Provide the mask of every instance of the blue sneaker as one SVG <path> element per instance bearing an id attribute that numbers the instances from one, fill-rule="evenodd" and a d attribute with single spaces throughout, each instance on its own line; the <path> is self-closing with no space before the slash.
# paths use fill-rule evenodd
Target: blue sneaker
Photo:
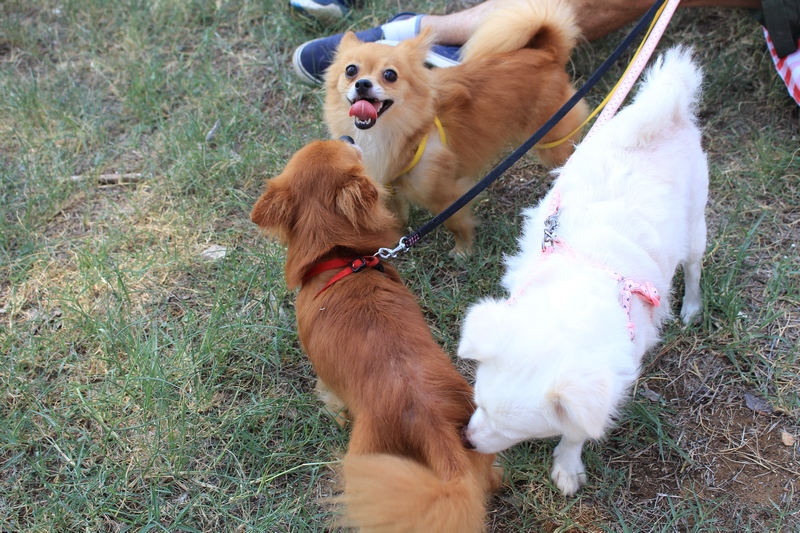
<path id="1" fill-rule="evenodd" d="M 302 44 L 294 51 L 292 61 L 296 75 L 305 83 L 312 85 L 317 85 L 323 83 L 325 70 L 329 67 L 338 46 L 344 34 L 335 35 L 306 42 Z M 454 66 L 460 63 L 459 58 L 460 46 L 434 45 L 426 58 L 426 62 L 429 66 L 442 68 Z M 378 42 L 395 46 L 398 42 L 383 40 L 383 30 L 379 27 L 355 33 L 362 42 Z M 401 13 L 391 18 L 388 22 L 405 19 L 414 16 L 414 13 Z"/>
<path id="2" fill-rule="evenodd" d="M 312 85 L 317 85 L 323 83 L 325 70 L 329 67 L 340 42 L 344 34 L 340 33 L 328 37 L 316 39 L 303 43 L 294 51 L 292 60 L 295 73 L 303 82 Z M 359 39 L 365 42 L 374 42 L 379 40 L 383 37 L 382 28 L 378 27 L 356 33 Z"/>
<path id="3" fill-rule="evenodd" d="M 290 0 L 291 7 L 312 17 L 322 22 L 331 22 L 345 17 L 348 13 L 350 8 L 353 4 L 353 0 Z"/>

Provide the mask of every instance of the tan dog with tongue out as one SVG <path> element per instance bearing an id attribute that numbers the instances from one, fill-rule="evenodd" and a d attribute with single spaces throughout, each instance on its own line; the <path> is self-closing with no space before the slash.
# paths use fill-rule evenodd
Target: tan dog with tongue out
<path id="1" fill-rule="evenodd" d="M 326 71 L 325 119 L 333 138 L 349 135 L 362 147 L 367 174 L 393 192 L 389 205 L 403 223 L 407 222 L 409 203 L 417 204 L 437 215 L 461 196 L 509 148 L 521 144 L 554 114 L 575 92 L 565 68 L 579 33 L 567 0 L 515 0 L 489 13 L 462 49 L 462 63 L 456 67 L 429 70 L 424 63 L 434 35 L 426 31 L 395 46 L 361 42 L 352 32 L 344 35 L 332 64 Z M 539 158 L 547 165 L 562 164 L 571 153 L 580 133 L 576 133 L 587 114 L 587 106 L 582 100 L 543 139 L 544 144 L 566 138 L 566 142 L 550 148 L 536 147 Z M 453 253 L 465 255 L 471 251 L 476 223 L 468 207 L 464 207 L 445 223 L 456 239 Z"/>

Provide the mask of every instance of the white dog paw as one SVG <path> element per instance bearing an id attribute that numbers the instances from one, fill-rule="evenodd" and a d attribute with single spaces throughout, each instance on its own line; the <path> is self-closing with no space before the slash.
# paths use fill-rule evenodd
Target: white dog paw
<path id="1" fill-rule="evenodd" d="M 583 464 L 573 465 L 565 465 L 555 460 L 551 474 L 551 478 L 561 492 L 567 496 L 571 496 L 575 494 L 582 485 L 586 483 L 587 479 Z"/>
<path id="2" fill-rule="evenodd" d="M 702 306 L 700 303 L 690 302 L 684 300 L 680 314 L 682 321 L 685 325 L 696 324 L 702 320 Z"/>

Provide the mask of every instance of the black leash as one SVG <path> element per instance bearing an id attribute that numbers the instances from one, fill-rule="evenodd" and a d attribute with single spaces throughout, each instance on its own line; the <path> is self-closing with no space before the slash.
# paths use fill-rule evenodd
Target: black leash
<path id="1" fill-rule="evenodd" d="M 504 159 L 482 179 L 461 197 L 410 235 L 401 238 L 398 246 L 393 249 L 381 248 L 376 255 L 385 259 L 396 256 L 398 252 L 407 250 L 416 244 L 425 236 L 435 229 L 456 212 L 466 205 L 498 178 L 545 136 L 589 91 L 621 56 L 639 34 L 649 26 L 658 11 L 667 0 L 657 0 L 654 4 L 645 14 L 631 31 L 612 53 L 564 105 L 524 143 Z"/>

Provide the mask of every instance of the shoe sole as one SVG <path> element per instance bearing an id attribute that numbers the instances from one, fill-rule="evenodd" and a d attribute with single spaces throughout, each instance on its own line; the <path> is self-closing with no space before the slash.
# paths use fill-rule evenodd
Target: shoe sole
<path id="1" fill-rule="evenodd" d="M 295 9 L 304 13 L 322 22 L 332 22 L 341 19 L 347 14 L 347 10 L 343 10 L 343 8 L 335 3 L 326 5 L 322 5 L 312 0 L 291 0 L 291 6 Z"/>

